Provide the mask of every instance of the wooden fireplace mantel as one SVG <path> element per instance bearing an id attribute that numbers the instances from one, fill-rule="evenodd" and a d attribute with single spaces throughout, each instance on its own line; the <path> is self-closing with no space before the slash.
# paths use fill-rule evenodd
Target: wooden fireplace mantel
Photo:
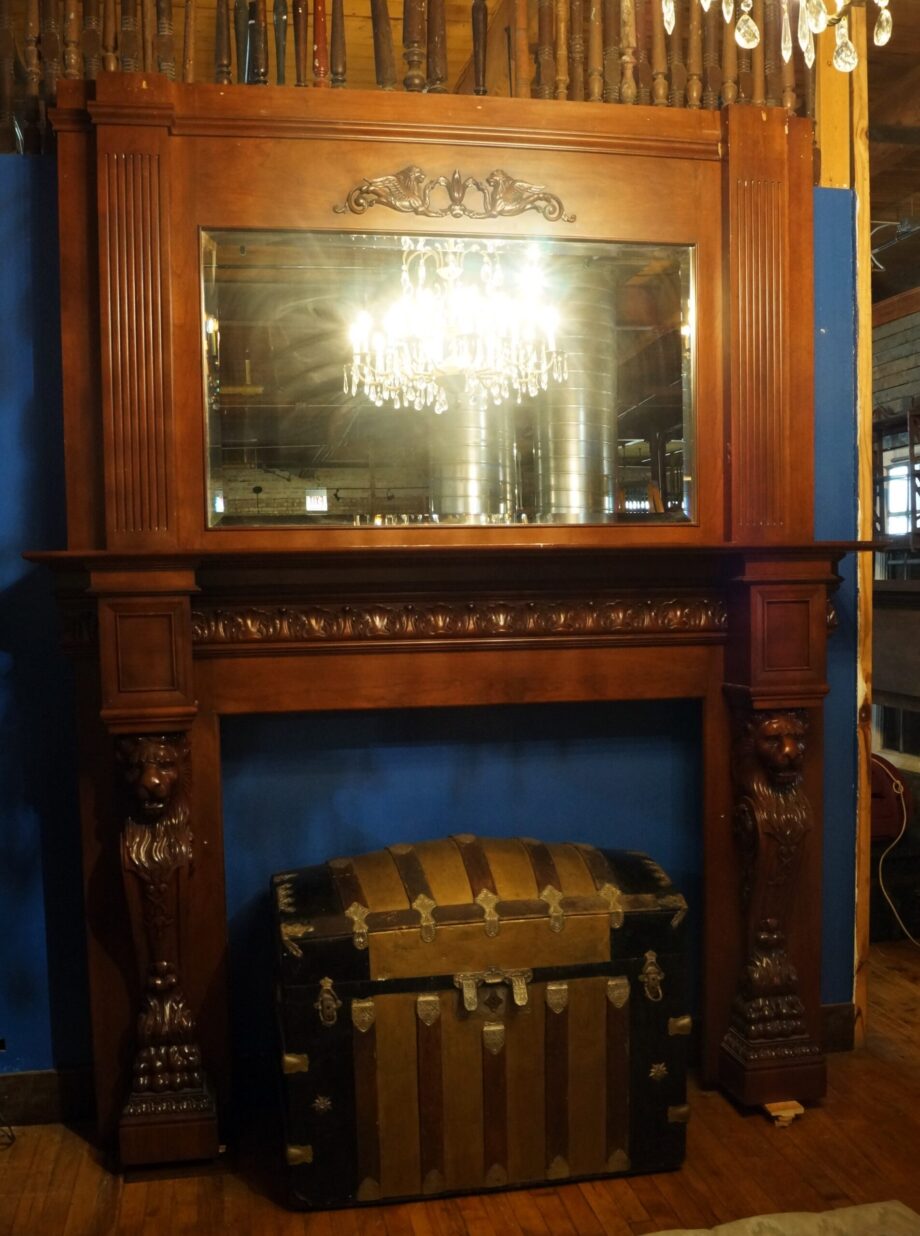
<path id="1" fill-rule="evenodd" d="M 230 1096 L 219 718 L 248 713 L 569 701 L 698 698 L 703 764 L 704 942 L 703 1069 L 744 1102 L 820 1098 L 825 1083 L 819 1036 L 822 731 L 826 642 L 838 559 L 857 545 L 813 542 L 811 211 L 811 126 L 774 111 L 735 107 L 717 113 L 504 100 L 190 87 L 140 75 L 105 74 L 94 87 L 62 81 L 58 112 L 69 549 L 36 557 L 58 573 L 65 639 L 78 663 L 84 867 L 98 1113 L 103 1136 L 118 1132 L 125 1163 L 201 1157 L 217 1148 L 216 1109 Z M 696 421 L 698 519 L 683 526 L 268 529 L 206 528 L 198 251 L 199 227 L 348 227 L 332 211 L 357 183 L 415 160 L 438 171 L 507 165 L 513 175 L 566 187 L 567 235 L 694 244 L 699 259 Z M 512 225 L 527 236 L 546 228 L 531 213 Z M 372 227 L 397 232 L 404 221 L 383 211 Z M 436 233 L 460 224 L 426 219 Z"/>

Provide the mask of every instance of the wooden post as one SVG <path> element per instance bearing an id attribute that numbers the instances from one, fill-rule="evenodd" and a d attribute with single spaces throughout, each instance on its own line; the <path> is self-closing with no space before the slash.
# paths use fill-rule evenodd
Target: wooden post
<path id="1" fill-rule="evenodd" d="M 574 100 L 583 101 L 585 97 L 585 54 L 584 31 L 584 9 L 583 0 L 570 0 L 570 84 L 569 97 Z"/>
<path id="2" fill-rule="evenodd" d="M 702 106 L 707 109 L 714 109 L 718 107 L 720 90 L 722 85 L 722 75 L 719 57 L 719 37 L 724 23 L 717 5 L 713 3 L 705 16 L 704 23 L 703 67 L 703 87 Z"/>
<path id="3" fill-rule="evenodd" d="M 231 84 L 231 79 L 230 17 L 229 12 L 229 0 L 217 0 L 215 14 L 215 80 L 217 84 Z"/>
<path id="4" fill-rule="evenodd" d="M 330 63 L 332 88 L 343 88 L 346 83 L 346 51 L 344 13 L 343 0 L 332 0 L 332 7 Z"/>
<path id="5" fill-rule="evenodd" d="M 424 34 L 424 21 L 425 17 L 424 0 L 404 0 L 403 19 L 403 54 L 408 69 L 403 83 L 406 91 L 415 92 L 422 92 L 426 84 L 426 79 L 422 67 L 424 57 L 422 49 Z"/>
<path id="6" fill-rule="evenodd" d="M 702 11 L 697 0 L 691 3 L 689 15 L 688 49 L 687 64 L 688 75 L 687 82 L 687 106 L 696 110 L 701 106 L 702 88 Z"/>
<path id="7" fill-rule="evenodd" d="M 553 50 L 553 0 L 537 0 L 538 32 L 538 51 L 537 55 L 538 75 L 537 98 L 551 99 L 555 73 L 555 64 Z"/>
<path id="8" fill-rule="evenodd" d="M 326 0 L 314 0 L 313 21 L 313 70 L 314 86 L 320 88 L 329 88 L 329 58 L 326 19 Z"/>
<path id="9" fill-rule="evenodd" d="M 667 56 L 663 13 L 660 3 L 655 3 L 652 8 L 652 72 L 653 76 L 652 101 L 655 106 L 668 106 Z"/>
<path id="10" fill-rule="evenodd" d="M 602 0 L 589 0 L 588 84 L 588 100 L 597 102 L 602 101 L 604 88 L 604 53 L 602 11 Z"/>
<path id="11" fill-rule="evenodd" d="M 486 82 L 486 66 L 488 17 L 487 0 L 473 0 L 471 14 L 474 80 L 474 95 L 483 96 L 487 93 Z"/>
<path id="12" fill-rule="evenodd" d="M 194 52 L 195 0 L 185 0 L 184 15 L 182 81 L 191 84 L 194 80 Z"/>
<path id="13" fill-rule="evenodd" d="M 273 0 L 273 25 L 275 52 L 276 83 L 284 86 L 285 80 L 288 13 L 287 0 Z"/>
<path id="14" fill-rule="evenodd" d="M 249 80 L 253 85 L 268 85 L 268 52 L 266 0 L 254 0 L 250 7 L 249 52 L 250 69 Z"/>
<path id="15" fill-rule="evenodd" d="M 529 47 L 528 4 L 527 0 L 515 0 L 514 11 L 514 42 L 515 96 L 521 98 L 530 98 L 532 93 L 532 64 Z"/>
<path id="16" fill-rule="evenodd" d="M 603 56 L 604 68 L 604 84 L 603 101 L 609 103 L 620 101 L 620 23 L 619 0 L 602 0 L 603 8 L 603 26 L 604 48 Z"/>
<path id="17" fill-rule="evenodd" d="M 731 22 L 724 25 L 722 32 L 722 101 L 725 106 L 738 101 L 738 49 L 735 40 L 735 18 Z"/>
<path id="18" fill-rule="evenodd" d="M 303 87 L 307 85 L 306 73 L 308 22 L 307 0 L 293 0 L 293 26 L 296 85 Z"/>
<path id="19" fill-rule="evenodd" d="M 564 100 L 568 97 L 568 0 L 555 0 L 555 65 L 556 69 L 555 84 L 555 99 Z"/>
<path id="20" fill-rule="evenodd" d="M 623 103 L 632 104 L 636 102 L 637 88 L 635 77 L 636 24 L 635 19 L 635 0 L 621 0 L 620 8 L 621 16 L 621 42 L 620 51 L 621 67 L 620 98 Z"/>
<path id="21" fill-rule="evenodd" d="M 393 32 L 390 27 L 390 10 L 387 5 L 387 0 L 371 0 L 371 25 L 373 32 L 373 66 L 377 75 L 377 85 L 383 90 L 396 90 L 396 59 L 393 55 Z M 444 0 L 437 0 L 438 4 L 443 5 Z"/>
<path id="22" fill-rule="evenodd" d="M 172 0 L 156 0 L 156 59 L 158 71 L 162 73 L 170 80 L 175 80 L 176 73 Z"/>
<path id="23" fill-rule="evenodd" d="M 115 0 L 103 0 L 104 5 L 103 10 L 102 45 L 103 52 L 102 59 L 102 66 L 105 71 L 116 71 L 118 67 L 118 58 L 116 52 L 116 9 Z"/>
<path id="24" fill-rule="evenodd" d="M 428 91 L 432 93 L 446 93 L 445 83 L 447 74 L 446 55 L 446 24 L 444 0 L 428 0 L 427 25 L 427 57 Z M 377 4 L 380 0 L 372 0 L 372 7 Z M 378 72 L 378 85 L 382 83 Z M 375 60 L 376 58 L 376 35 L 375 37 Z M 383 0 L 384 10 L 387 1 Z M 395 71 L 393 77 L 395 83 Z"/>

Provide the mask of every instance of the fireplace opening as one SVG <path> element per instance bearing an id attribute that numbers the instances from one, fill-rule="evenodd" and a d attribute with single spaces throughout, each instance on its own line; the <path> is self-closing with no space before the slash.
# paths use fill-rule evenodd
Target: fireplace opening
<path id="1" fill-rule="evenodd" d="M 701 897 L 702 878 L 700 705 L 692 700 L 306 713 L 225 718 L 222 723 L 222 768 L 235 1115 L 276 1105 L 278 1067 L 272 984 L 273 962 L 268 885 L 272 873 L 380 848 L 398 841 L 413 842 L 464 832 L 496 837 L 525 836 L 645 851 L 663 866 L 689 903 L 689 1011 L 696 1013 L 699 1001 Z"/>

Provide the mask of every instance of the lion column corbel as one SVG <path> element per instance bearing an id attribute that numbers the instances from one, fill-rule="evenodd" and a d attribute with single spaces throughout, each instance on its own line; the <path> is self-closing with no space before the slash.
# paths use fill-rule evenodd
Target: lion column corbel
<path id="1" fill-rule="evenodd" d="M 140 568 L 93 572 L 92 586 L 98 600 L 102 717 L 115 745 L 116 807 L 120 821 L 120 855 L 135 946 L 137 1012 L 129 1039 L 130 1073 L 125 1082 L 126 1099 L 118 1123 L 119 1155 L 125 1165 L 210 1158 L 218 1152 L 215 1102 L 203 1070 L 194 1013 L 184 987 L 180 959 L 192 943 L 181 938 L 194 856 L 189 800 L 192 759 L 188 734 L 197 711 L 193 695 L 190 595 L 195 589 L 193 573 L 187 569 Z"/>
<path id="2" fill-rule="evenodd" d="M 719 1081 L 740 1103 L 753 1106 L 785 1100 L 812 1101 L 826 1093 L 825 1061 L 820 1048 L 821 890 L 822 841 L 821 796 L 823 762 L 821 712 L 826 691 L 825 672 L 829 590 L 836 584 L 832 558 L 815 551 L 784 556 L 783 551 L 748 551 L 731 591 L 726 692 L 731 709 L 733 810 L 726 842 L 735 848 L 739 887 L 736 907 L 726 907 L 726 920 L 739 922 L 737 978 L 719 1054 Z"/>

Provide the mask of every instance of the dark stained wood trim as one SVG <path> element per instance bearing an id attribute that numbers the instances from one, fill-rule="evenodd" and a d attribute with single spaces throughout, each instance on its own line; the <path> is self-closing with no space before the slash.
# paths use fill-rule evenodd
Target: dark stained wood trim
<path id="1" fill-rule="evenodd" d="M 881 326 L 920 311 L 920 287 L 913 288 L 874 304 L 872 314 L 872 324 L 873 328 Z"/>
<path id="2" fill-rule="evenodd" d="M 94 1114 L 93 1071 L 91 1066 L 87 1065 L 68 1069 L 29 1071 L 0 1074 L 0 1119 L 14 1126 L 91 1120 Z"/>

